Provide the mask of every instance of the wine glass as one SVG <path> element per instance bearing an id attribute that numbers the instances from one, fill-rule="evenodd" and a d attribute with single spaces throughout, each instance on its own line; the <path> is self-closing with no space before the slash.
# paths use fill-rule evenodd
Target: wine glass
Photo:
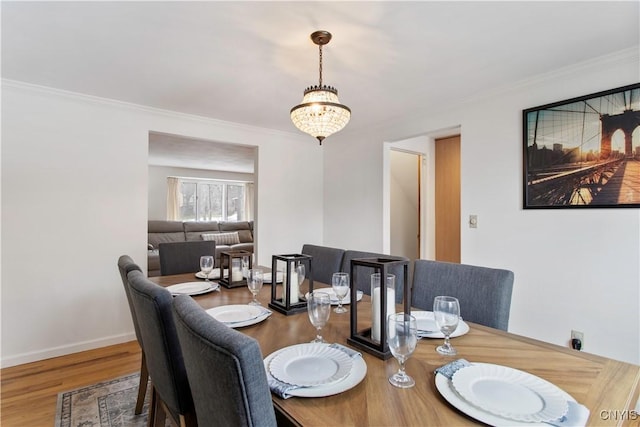
<path id="1" fill-rule="evenodd" d="M 342 304 L 343 299 L 349 292 L 350 288 L 349 277 L 348 273 L 337 272 L 332 275 L 332 288 L 334 292 L 338 298 L 338 307 L 334 308 L 334 312 L 339 314 L 344 313 L 348 311 Z"/>
<path id="2" fill-rule="evenodd" d="M 212 271 L 214 267 L 214 257 L 212 256 L 201 256 L 200 259 L 200 267 L 203 274 L 205 278 L 205 282 L 210 282 L 209 280 L 209 276 Z"/>
<path id="3" fill-rule="evenodd" d="M 443 345 L 437 347 L 436 349 L 439 354 L 450 356 L 458 354 L 456 350 L 450 343 L 450 336 L 456 329 L 459 323 L 460 311 L 459 301 L 455 297 L 445 296 L 437 296 L 434 300 L 433 312 L 436 325 L 445 337 Z"/>
<path id="4" fill-rule="evenodd" d="M 389 382 L 396 387 L 403 388 L 409 388 L 415 386 L 415 380 L 406 374 L 404 366 L 407 360 L 415 350 L 417 343 L 417 322 L 415 317 L 406 313 L 397 313 L 388 315 L 387 328 L 387 341 L 392 354 L 398 361 L 399 365 L 399 371 L 389 377 Z"/>
<path id="5" fill-rule="evenodd" d="M 263 285 L 263 270 L 258 268 L 248 270 L 247 277 L 247 285 L 249 289 L 253 296 L 253 300 L 248 305 L 261 305 L 257 299 L 257 295 L 258 295 Z"/>
<path id="6" fill-rule="evenodd" d="M 307 306 L 309 318 L 312 325 L 317 329 L 317 333 L 315 339 L 310 342 L 323 343 L 325 342 L 320 333 L 321 328 L 325 326 L 329 319 L 331 310 L 331 302 L 329 294 L 319 291 L 315 291 L 308 295 L 307 302 Z"/>

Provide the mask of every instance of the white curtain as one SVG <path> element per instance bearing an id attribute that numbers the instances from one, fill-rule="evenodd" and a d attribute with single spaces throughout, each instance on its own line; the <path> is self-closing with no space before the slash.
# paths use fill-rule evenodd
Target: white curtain
<path id="1" fill-rule="evenodd" d="M 254 199 L 255 195 L 254 192 L 254 183 L 250 182 L 245 184 L 244 201 L 245 221 L 250 221 L 254 220 Z"/>
<path id="2" fill-rule="evenodd" d="M 180 190 L 181 186 L 181 179 L 174 177 L 167 177 L 167 220 L 171 220 L 175 221 L 180 220 L 180 203 L 182 195 Z"/>

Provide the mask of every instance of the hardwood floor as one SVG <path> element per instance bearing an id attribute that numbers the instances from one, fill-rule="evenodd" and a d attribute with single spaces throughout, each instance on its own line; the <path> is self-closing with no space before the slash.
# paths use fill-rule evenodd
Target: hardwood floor
<path id="1" fill-rule="evenodd" d="M 141 353 L 137 340 L 126 343 L 7 368 L 0 370 L 1 386 L 1 402 L 0 425 L 10 427 L 21 427 L 52 426 L 54 422 L 58 393 L 138 371 L 141 363 Z"/>

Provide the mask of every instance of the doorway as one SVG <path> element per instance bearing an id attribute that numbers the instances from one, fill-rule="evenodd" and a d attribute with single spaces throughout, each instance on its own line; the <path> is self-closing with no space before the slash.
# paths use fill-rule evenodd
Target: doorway
<path id="1" fill-rule="evenodd" d="M 391 184 L 391 156 L 394 151 L 408 153 L 416 156 L 418 172 L 416 180 L 419 190 L 419 198 L 418 227 L 415 233 L 419 238 L 417 257 L 406 252 L 402 254 L 410 259 L 444 260 L 448 258 L 452 262 L 460 262 L 460 217 L 460 152 L 461 130 L 459 126 L 454 126 L 407 139 L 383 143 L 383 252 L 394 255 L 397 245 L 391 243 L 397 232 L 397 219 L 392 220 Z M 454 251 L 454 256 L 440 249 L 436 255 L 436 240 L 439 246 Z M 455 211 L 448 218 L 448 213 L 452 212 L 448 202 L 457 202 Z M 441 185 L 438 191 L 441 200 L 436 202 L 436 184 L 439 180 Z M 441 144 L 440 153 L 436 156 L 436 146 Z M 436 216 L 441 217 L 436 225 Z M 440 228 L 437 238 L 435 231 Z M 435 177 L 437 167 L 439 176 Z M 447 171 L 452 177 L 447 176 Z M 438 215 L 435 209 L 439 209 Z"/>
<path id="2" fill-rule="evenodd" d="M 390 225 L 391 229 L 390 250 L 391 254 L 406 257 L 413 260 L 420 258 L 420 225 L 421 199 L 420 195 L 421 183 L 421 168 L 422 158 L 421 154 L 391 149 L 390 154 Z"/>

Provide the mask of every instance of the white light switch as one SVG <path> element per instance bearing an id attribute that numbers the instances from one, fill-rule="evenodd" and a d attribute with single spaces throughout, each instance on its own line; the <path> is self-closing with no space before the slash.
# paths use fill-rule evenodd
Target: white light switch
<path id="1" fill-rule="evenodd" d="M 477 228 L 478 221 L 477 219 L 477 215 L 469 215 L 469 227 L 472 228 Z"/>

